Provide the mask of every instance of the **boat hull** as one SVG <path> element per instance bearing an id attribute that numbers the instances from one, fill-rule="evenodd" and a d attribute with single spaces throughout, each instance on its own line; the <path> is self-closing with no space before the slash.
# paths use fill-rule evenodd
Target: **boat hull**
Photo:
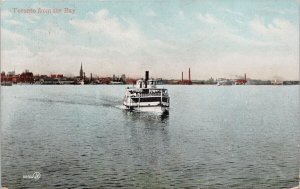
<path id="1" fill-rule="evenodd" d="M 169 107 L 163 106 L 143 106 L 145 107 L 139 106 L 141 107 L 130 106 L 122 105 L 124 106 L 126 110 L 141 112 L 146 112 L 158 114 L 168 114 L 169 112 Z"/>

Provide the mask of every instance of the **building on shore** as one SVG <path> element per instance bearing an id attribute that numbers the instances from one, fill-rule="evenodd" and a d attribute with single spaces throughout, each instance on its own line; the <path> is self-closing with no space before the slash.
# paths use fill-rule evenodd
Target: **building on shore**
<path id="1" fill-rule="evenodd" d="M 244 77 L 243 79 L 236 79 L 235 81 L 235 85 L 246 85 L 247 83 L 246 73 L 245 72 Z"/>
<path id="2" fill-rule="evenodd" d="M 7 73 L 9 74 L 5 74 L 5 72 L 2 72 L 1 75 L 1 82 L 10 83 L 14 83 L 14 84 L 18 83 L 22 83 L 33 84 L 34 82 L 34 80 L 33 73 L 26 69 L 23 73 L 16 75 L 14 71 L 10 72 Z"/>
<path id="3" fill-rule="evenodd" d="M 271 85 L 283 85 L 283 81 L 277 80 L 272 80 L 271 83 Z"/>
<path id="4" fill-rule="evenodd" d="M 233 83 L 235 82 L 231 79 L 221 78 L 217 78 L 217 80 L 216 81 L 218 86 L 231 85 L 235 84 Z"/>
<path id="5" fill-rule="evenodd" d="M 110 84 L 115 84 L 113 85 L 120 84 L 126 84 L 126 78 L 125 74 L 122 74 L 121 77 L 117 76 L 114 74 L 113 73 L 112 81 L 111 79 Z"/>
<path id="6" fill-rule="evenodd" d="M 53 78 L 64 78 L 63 74 L 51 74 L 50 77 Z"/>

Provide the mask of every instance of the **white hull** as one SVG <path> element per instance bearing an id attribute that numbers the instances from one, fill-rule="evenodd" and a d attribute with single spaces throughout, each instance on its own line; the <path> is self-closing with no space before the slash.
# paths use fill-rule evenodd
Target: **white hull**
<path id="1" fill-rule="evenodd" d="M 126 105 L 122 105 L 124 106 L 124 109 L 129 110 L 140 112 L 148 112 L 152 113 L 161 114 L 168 113 L 169 111 L 169 107 L 156 106 L 142 107 L 133 107 L 131 110 L 130 108 L 125 106 Z"/>

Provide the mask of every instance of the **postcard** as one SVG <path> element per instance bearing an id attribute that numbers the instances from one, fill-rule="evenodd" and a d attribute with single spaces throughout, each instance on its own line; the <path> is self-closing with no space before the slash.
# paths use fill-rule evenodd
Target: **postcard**
<path id="1" fill-rule="evenodd" d="M 79 0 L 1 0 L 1 10 L 1 115 L 1 189 L 28 188 L 32 189 L 53 188 L 183 188 L 212 189 L 217 188 L 260 189 L 299 188 L 300 153 L 299 50 L 299 0 L 153 0 L 93 0 L 89 1 Z"/>

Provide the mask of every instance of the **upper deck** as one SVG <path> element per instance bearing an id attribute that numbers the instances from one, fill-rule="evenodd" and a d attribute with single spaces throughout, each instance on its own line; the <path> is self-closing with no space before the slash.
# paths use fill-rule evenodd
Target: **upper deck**
<path id="1" fill-rule="evenodd" d="M 142 97 L 151 96 L 168 96 L 168 90 L 163 88 L 158 88 L 156 87 L 157 81 L 151 79 L 146 82 L 143 80 L 139 80 L 137 81 L 135 86 L 131 88 L 129 86 L 126 90 L 126 95 L 129 96 L 138 96 Z"/>
<path id="2" fill-rule="evenodd" d="M 157 96 L 161 96 L 168 97 L 168 90 L 163 88 L 157 88 L 157 81 L 153 79 L 148 79 L 149 77 L 149 72 L 147 71 L 146 70 L 145 79 L 141 79 L 136 81 L 136 84 L 132 87 L 127 87 L 125 95 L 128 96 L 137 96 L 142 97 Z"/>
<path id="3" fill-rule="evenodd" d="M 136 83 L 137 84 L 133 87 L 138 88 L 147 88 L 151 89 L 156 88 L 157 82 L 157 81 L 152 79 L 148 80 L 145 80 L 147 81 L 140 79 L 142 80 L 137 80 Z"/>

